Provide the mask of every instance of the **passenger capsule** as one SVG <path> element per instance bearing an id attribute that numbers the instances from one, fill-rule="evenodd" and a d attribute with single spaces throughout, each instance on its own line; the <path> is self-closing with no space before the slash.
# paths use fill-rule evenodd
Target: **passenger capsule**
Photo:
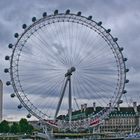
<path id="1" fill-rule="evenodd" d="M 17 109 L 21 109 L 22 107 L 22 105 L 20 103 L 17 107 L 19 108 Z"/>
<path id="2" fill-rule="evenodd" d="M 17 34 L 16 32 L 14 35 L 15 38 L 18 38 L 19 36 L 18 32 Z"/>
<path id="3" fill-rule="evenodd" d="M 123 103 L 123 100 L 120 100 L 116 103 L 120 104 Z"/>
<path id="4" fill-rule="evenodd" d="M 47 16 L 47 12 L 44 12 L 42 15 L 42 17 L 46 17 Z"/>
<path id="5" fill-rule="evenodd" d="M 9 56 L 5 56 L 5 60 L 9 60 L 11 58 Z"/>
<path id="6" fill-rule="evenodd" d="M 127 61 L 128 59 L 127 58 L 123 58 L 123 61 Z"/>
<path id="7" fill-rule="evenodd" d="M 4 70 L 5 73 L 8 73 L 9 71 L 8 67 L 7 69 L 6 67 Z"/>
<path id="8" fill-rule="evenodd" d="M 15 96 L 15 94 L 13 92 L 10 96 L 12 97 L 10 98 L 14 98 Z"/>
<path id="9" fill-rule="evenodd" d="M 106 33 L 110 33 L 111 31 L 111 29 L 107 29 L 106 32 Z"/>
<path id="10" fill-rule="evenodd" d="M 113 38 L 114 43 L 115 42 L 118 41 L 118 38 Z"/>
<path id="11" fill-rule="evenodd" d="M 66 10 L 65 14 L 70 14 L 70 10 L 68 10 L 70 9 Z"/>
<path id="12" fill-rule="evenodd" d="M 127 79 L 126 78 L 125 83 L 129 83 L 129 80 Z"/>
<path id="13" fill-rule="evenodd" d="M 92 16 L 90 16 L 86 19 L 91 20 L 92 18 Z"/>
<path id="14" fill-rule="evenodd" d="M 122 93 L 124 94 L 127 93 L 126 89 L 125 91 L 124 89 Z"/>
<path id="15" fill-rule="evenodd" d="M 120 49 L 119 47 L 119 51 L 123 51 L 125 49 L 121 47 Z"/>
<path id="16" fill-rule="evenodd" d="M 54 13 L 54 15 L 57 15 L 58 14 L 58 10 L 55 10 Z"/>
<path id="17" fill-rule="evenodd" d="M 101 20 L 100 22 L 97 23 L 98 26 L 101 26 L 102 24 Z"/>
<path id="18" fill-rule="evenodd" d="M 6 83 L 7 86 L 11 85 L 11 83 L 12 82 L 8 81 Z"/>
<path id="19" fill-rule="evenodd" d="M 29 114 L 28 113 L 27 118 L 31 118 L 31 114 Z"/>
<path id="20" fill-rule="evenodd" d="M 14 45 L 10 43 L 8 46 L 9 49 L 10 47 L 10 50 L 13 46 Z"/>
<path id="21" fill-rule="evenodd" d="M 129 72 L 129 69 L 125 69 L 125 72 Z"/>
<path id="22" fill-rule="evenodd" d="M 27 27 L 26 23 L 25 25 L 24 23 L 22 26 L 23 29 L 26 29 Z"/>
<path id="23" fill-rule="evenodd" d="M 77 16 L 81 16 L 81 12 L 79 11 L 77 14 Z"/>
<path id="24" fill-rule="evenodd" d="M 32 20 L 32 22 L 35 22 L 36 21 L 36 17 L 33 17 Z"/>

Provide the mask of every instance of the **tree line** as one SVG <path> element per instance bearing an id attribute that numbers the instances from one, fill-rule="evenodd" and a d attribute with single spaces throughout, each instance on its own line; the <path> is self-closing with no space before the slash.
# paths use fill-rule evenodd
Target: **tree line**
<path id="1" fill-rule="evenodd" d="M 8 121 L 4 120 L 0 123 L 0 133 L 7 133 L 22 134 L 26 134 L 24 133 L 28 134 L 32 134 L 32 133 L 34 129 L 32 125 L 28 123 L 29 122 L 25 119 L 22 119 L 18 122 L 13 122 L 11 125 Z"/>

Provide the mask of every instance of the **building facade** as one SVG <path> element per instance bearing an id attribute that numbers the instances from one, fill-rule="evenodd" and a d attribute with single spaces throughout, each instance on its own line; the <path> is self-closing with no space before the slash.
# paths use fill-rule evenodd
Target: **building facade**
<path id="1" fill-rule="evenodd" d="M 115 111 L 111 113 L 107 119 L 99 126 L 99 130 L 102 132 L 119 132 L 117 131 L 124 132 L 140 132 L 140 105 L 138 105 L 138 107 L 136 102 L 133 102 L 133 106 L 129 107 L 120 107 L 118 104 L 118 107 L 116 107 Z M 77 111 L 73 112 L 73 117 L 72 117 L 74 120 L 83 119 L 93 114 L 95 114 L 99 112 L 104 108 L 102 107 L 96 106 L 94 102 L 93 107 L 88 107 L 85 109 L 81 108 L 81 112 L 79 111 Z"/>
<path id="2" fill-rule="evenodd" d="M 109 118 L 107 120 L 106 119 L 102 125 L 101 123 L 100 130 L 100 131 L 107 132 L 105 131 L 110 132 L 119 132 L 117 131 L 123 132 L 121 131 L 126 132 L 140 132 L 140 104 L 139 106 L 129 107 L 121 107 L 114 112 L 110 114 Z"/>

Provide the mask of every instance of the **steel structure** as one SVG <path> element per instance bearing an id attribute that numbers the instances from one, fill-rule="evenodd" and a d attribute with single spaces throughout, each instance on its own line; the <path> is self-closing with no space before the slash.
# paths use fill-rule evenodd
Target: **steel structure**
<path id="1" fill-rule="evenodd" d="M 79 12 L 76 14 L 70 13 L 70 9 L 63 13 L 58 13 L 58 10 L 55 10 L 53 15 L 47 15 L 46 11 L 41 19 L 37 19 L 34 16 L 32 19 L 33 24 L 29 26 L 25 24 L 22 26 L 24 30 L 22 34 L 15 33 L 16 43 L 14 44 L 9 44 L 9 48 L 12 49 L 12 55 L 4 57 L 6 60 L 10 60 L 10 68 L 6 68 L 4 71 L 10 74 L 11 80 L 6 83 L 8 85 L 12 85 L 15 93 L 10 95 L 12 97 L 17 96 L 20 102 L 18 106 L 19 110 L 23 106 L 29 111 L 28 118 L 32 115 L 41 120 L 45 120 L 49 125 L 63 129 L 71 128 L 76 129 L 83 127 L 86 128 L 93 127 L 101 123 L 118 104 L 122 103 L 121 96 L 126 93 L 125 84 L 129 82 L 126 78 L 126 72 L 130 71 L 126 67 L 125 62 L 128 58 L 124 58 L 122 52 L 123 48 L 119 47 L 117 40 L 119 39 L 113 37 L 110 33 L 111 29 L 106 29 L 102 26 L 102 22 L 97 22 L 92 19 L 92 16 L 86 17 Z M 92 113 L 89 117 L 76 120 L 72 119 L 72 111 L 77 109 L 77 100 L 80 104 L 87 103 L 91 107 L 96 100 L 97 106 L 107 106 L 97 114 Z M 73 101 L 73 100 L 77 99 L 75 107 Z M 69 88 L 66 87 L 69 82 Z M 60 116 L 65 115 L 65 118 Z M 67 115 L 69 119 L 67 120 Z"/>

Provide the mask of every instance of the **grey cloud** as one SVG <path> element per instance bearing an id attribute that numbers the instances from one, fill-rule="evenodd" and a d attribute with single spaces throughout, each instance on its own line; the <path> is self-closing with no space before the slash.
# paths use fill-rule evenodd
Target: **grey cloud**
<path id="1" fill-rule="evenodd" d="M 124 56 L 128 58 L 128 62 L 126 62 L 127 66 L 130 67 L 130 71 L 127 75 L 130 80 L 130 84 L 126 85 L 126 89 L 128 89 L 128 95 L 127 93 L 128 99 L 133 98 L 138 101 L 137 95 L 140 91 L 140 81 L 138 77 L 140 77 L 140 63 L 139 61 L 140 57 L 139 52 L 140 54 L 140 36 L 139 32 L 140 28 L 140 1 L 138 0 L 99 0 L 78 0 L 74 1 L 70 0 L 30 0 L 26 1 L 20 0 L 0 0 L 0 25 L 1 29 L 0 34 L 0 77 L 5 83 L 8 79 L 9 81 L 9 77 L 2 72 L 5 67 L 9 67 L 8 63 L 4 61 L 4 56 L 10 53 L 10 49 L 7 49 L 7 45 L 11 42 L 16 42 L 12 35 L 16 32 L 22 32 L 21 25 L 24 23 L 31 24 L 31 20 L 32 16 L 37 16 L 37 19 L 41 17 L 42 12 L 47 11 L 49 15 L 56 9 L 63 13 L 67 9 L 71 9 L 72 12 L 82 11 L 82 14 L 87 16 L 89 15 L 93 15 L 93 19 L 98 20 L 96 21 L 103 20 L 103 25 L 107 28 L 111 28 L 114 36 L 119 38 L 118 44 L 122 47 L 124 47 Z M 8 102 L 4 107 L 5 111 L 9 116 L 11 112 L 16 112 L 15 107 L 16 103 L 13 104 L 13 101 L 9 98 L 7 98 Z M 12 88 L 8 88 L 4 85 L 4 90 L 6 95 L 13 92 Z"/>

